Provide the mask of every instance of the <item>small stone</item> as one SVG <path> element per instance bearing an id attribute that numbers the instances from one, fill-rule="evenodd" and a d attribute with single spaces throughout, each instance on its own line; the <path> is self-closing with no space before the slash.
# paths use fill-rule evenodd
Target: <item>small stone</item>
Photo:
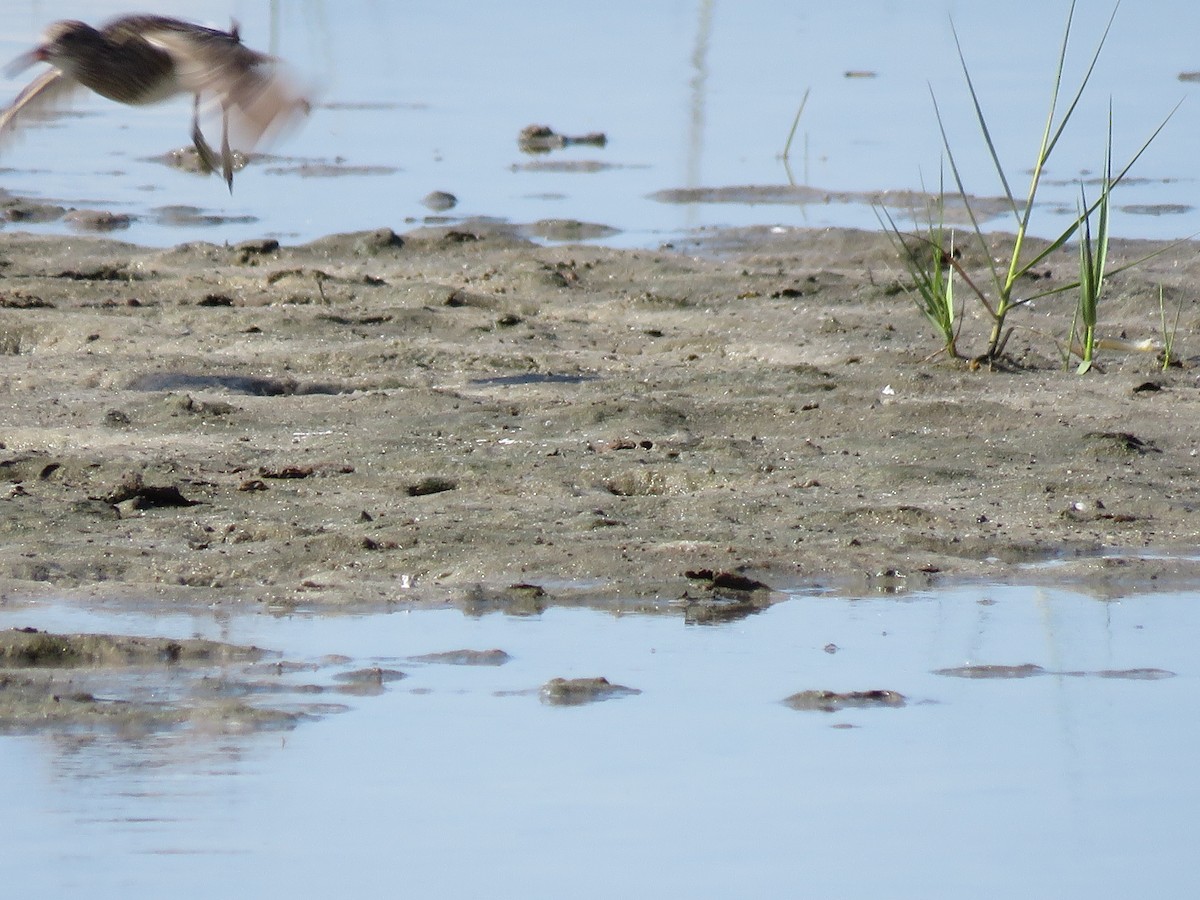
<path id="1" fill-rule="evenodd" d="M 457 205 L 458 201 L 457 197 L 450 193 L 442 191 L 433 191 L 428 194 L 420 201 L 422 205 L 435 212 L 442 212 L 451 209 Z"/>

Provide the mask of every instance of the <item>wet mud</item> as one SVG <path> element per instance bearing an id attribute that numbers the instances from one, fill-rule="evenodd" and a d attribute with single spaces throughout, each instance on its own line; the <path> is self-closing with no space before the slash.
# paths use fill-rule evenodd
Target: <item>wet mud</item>
<path id="1" fill-rule="evenodd" d="M 1064 373 L 1059 349 L 1070 320 L 1069 299 L 1040 301 L 1018 313 L 1005 367 L 977 372 L 929 355 L 937 347 L 905 292 L 893 248 L 877 233 L 762 228 L 709 233 L 654 251 L 536 244 L 517 228 L 474 221 L 398 234 L 387 228 L 290 247 L 271 239 L 147 249 L 99 238 L 0 235 L 0 601 L 27 596 L 128 598 L 277 609 L 456 604 L 474 615 L 497 609 L 523 615 L 570 603 L 682 615 L 697 623 L 749 616 L 798 588 L 897 594 L 954 579 L 1044 581 L 1106 596 L 1196 582 L 1200 504 L 1195 503 L 1200 399 L 1190 343 L 1200 317 L 1192 288 L 1200 273 L 1194 244 L 1180 245 L 1110 280 L 1100 328 L 1130 346 L 1159 341 L 1158 289 L 1181 311 L 1174 366 L 1162 372 L 1153 353 L 1105 351 L 1088 377 Z M 1051 256 L 1036 288 L 1072 279 L 1073 248 Z M 1113 244 L 1113 265 L 1145 255 L 1152 244 Z M 984 325 L 969 305 L 961 340 L 967 352 Z"/>

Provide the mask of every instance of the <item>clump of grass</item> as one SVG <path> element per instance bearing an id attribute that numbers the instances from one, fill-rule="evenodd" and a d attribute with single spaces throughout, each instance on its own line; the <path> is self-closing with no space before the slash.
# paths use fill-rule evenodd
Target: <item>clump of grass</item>
<path id="1" fill-rule="evenodd" d="M 1112 116 L 1110 106 L 1108 139 L 1104 174 L 1101 185 L 1101 193 L 1097 208 L 1098 224 L 1094 238 L 1091 229 L 1091 217 L 1084 187 L 1080 187 L 1081 202 L 1080 206 L 1083 232 L 1079 241 L 1079 264 L 1078 301 L 1076 319 L 1080 326 L 1078 335 L 1081 347 L 1078 374 L 1084 374 L 1092 368 L 1096 347 L 1099 303 L 1103 290 L 1107 261 L 1109 233 L 1109 204 L 1111 172 Z M 1069 346 L 1074 346 L 1075 326 L 1073 322 Z"/>
<path id="2" fill-rule="evenodd" d="M 1167 328 L 1163 289 L 1160 284 L 1159 289 L 1159 304 L 1160 320 L 1163 336 L 1162 365 L 1162 371 L 1166 372 L 1171 365 L 1178 362 L 1174 352 L 1174 348 L 1183 302 L 1183 294 L 1181 293 L 1176 309 L 1174 319 L 1170 328 Z"/>
<path id="3" fill-rule="evenodd" d="M 990 364 L 1002 357 L 1011 330 L 1007 318 L 1014 309 L 1038 299 L 1077 288 L 1094 293 L 1085 317 L 1082 297 L 1077 313 L 1084 321 L 1085 335 L 1088 317 L 1094 318 L 1107 263 L 1108 208 L 1111 194 L 1171 118 L 1170 113 L 1117 174 L 1113 176 L 1111 119 L 1106 151 L 1106 174 L 1098 197 L 1089 204 L 1085 196 L 1077 217 L 1037 253 L 1029 249 L 1030 226 L 1042 179 L 1051 158 L 1091 79 L 1120 5 L 1118 0 L 1079 84 L 1060 115 L 1063 76 L 1076 3 L 1072 0 L 1057 60 L 1049 108 L 1023 202 L 1017 201 L 999 156 L 958 35 L 951 22 L 956 49 L 982 136 L 1015 223 L 1015 240 L 1005 259 L 993 253 L 963 180 L 936 96 L 931 94 L 945 153 L 954 183 L 971 225 L 970 231 L 983 259 L 988 261 L 991 291 L 984 290 L 954 260 L 950 262 L 962 281 L 983 307 L 990 323 L 985 352 L 976 359 Z M 1089 257 L 1086 263 L 1081 259 L 1081 281 L 1018 297 L 1016 293 L 1019 283 L 1082 230 Z M 937 240 L 932 230 L 915 245 L 898 230 L 888 216 L 887 232 L 902 246 L 901 257 L 917 284 L 939 285 L 936 265 L 931 266 L 921 246 Z M 1093 238 L 1090 229 L 1091 216 L 1099 211 L 1101 221 Z M 934 201 L 938 209 L 945 206 L 944 190 Z M 1095 329 L 1094 320 L 1091 325 L 1093 352 Z"/>
<path id="4" fill-rule="evenodd" d="M 944 189 L 939 191 L 938 198 L 928 209 L 927 220 L 921 233 L 913 235 L 903 235 L 886 208 L 877 209 L 881 224 L 904 262 L 912 284 L 912 289 L 906 291 L 929 322 L 943 343 L 941 351 L 954 360 L 961 357 L 957 347 L 958 330 L 961 324 L 961 312 L 956 308 L 954 294 L 955 257 L 954 234 L 944 226 Z"/>

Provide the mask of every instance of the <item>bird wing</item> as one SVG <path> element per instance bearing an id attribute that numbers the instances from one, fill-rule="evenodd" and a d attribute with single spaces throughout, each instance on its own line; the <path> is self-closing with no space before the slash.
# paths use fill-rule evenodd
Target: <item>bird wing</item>
<path id="1" fill-rule="evenodd" d="M 21 91 L 10 106 L 0 113 L 0 141 L 10 136 L 22 121 L 34 117 L 45 117 L 56 103 L 64 101 L 79 85 L 75 81 L 56 68 L 50 68 L 38 76 Z"/>
<path id="2" fill-rule="evenodd" d="M 180 29 L 168 21 L 157 27 L 146 27 L 140 34 L 147 42 L 169 54 L 174 62 L 178 82 L 183 89 L 209 99 L 212 105 L 229 112 L 231 128 L 250 148 L 269 133 L 277 131 L 308 110 L 308 102 L 281 72 L 278 60 L 271 56 L 254 51 L 241 43 L 237 34 L 198 28 Z"/>

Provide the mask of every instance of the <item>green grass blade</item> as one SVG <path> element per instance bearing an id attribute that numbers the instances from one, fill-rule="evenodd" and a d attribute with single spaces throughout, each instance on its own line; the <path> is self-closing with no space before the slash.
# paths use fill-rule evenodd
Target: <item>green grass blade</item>
<path id="1" fill-rule="evenodd" d="M 1099 215 L 1097 233 L 1097 296 L 1101 290 L 1107 264 L 1109 233 L 1110 198 L 1112 187 L 1112 156 L 1113 122 L 1112 102 L 1110 98 L 1108 129 L 1105 162 L 1105 173 L 1103 177 L 1102 194 L 1099 205 Z"/>
<path id="2" fill-rule="evenodd" d="M 1063 116 L 1049 141 L 1045 146 L 1046 157 L 1053 151 L 1073 114 L 1093 74 L 1114 22 L 1120 4 L 1118 0 L 1092 56 L 1084 75 Z M 1060 53 L 1058 76 L 1056 82 L 1055 94 L 1057 95 L 1058 85 L 1064 63 L 1075 4 L 1073 1 L 1067 27 Z"/>
<path id="3" fill-rule="evenodd" d="M 1162 131 L 1183 103 L 1181 99 L 1129 160 L 1115 177 L 1111 179 L 1113 186 L 1119 184 Z"/>
<path id="4" fill-rule="evenodd" d="M 930 93 L 943 144 L 959 196 L 963 203 L 969 218 L 976 241 L 983 256 L 988 261 L 993 280 L 999 290 L 1002 284 L 1000 273 L 995 264 L 986 239 L 968 195 L 949 140 L 939 105 L 931 86 Z"/>
<path id="5" fill-rule="evenodd" d="M 953 269 L 945 265 L 944 260 L 953 258 L 953 237 L 948 251 L 944 240 L 945 232 L 941 215 L 934 223 L 932 210 L 927 211 L 928 235 L 913 235 L 906 239 L 886 207 L 875 207 L 875 213 L 888 238 L 900 256 L 916 291 L 904 290 L 943 340 L 942 350 L 952 357 L 959 357 L 956 346 L 958 317 L 953 297 Z M 939 210 L 944 205 L 944 194 L 939 194 Z M 913 240 L 919 242 L 919 247 L 914 249 Z"/>
<path id="6" fill-rule="evenodd" d="M 1057 61 L 1046 120 L 1031 180 L 1024 213 L 1019 222 L 1020 233 L 1024 233 L 1027 228 L 1043 169 L 1058 135 L 1061 135 L 1065 119 L 1055 135 L 1054 124 L 1073 19 L 1076 0 L 1072 0 L 1069 10 Z"/>
<path id="7" fill-rule="evenodd" d="M 1110 193 L 1128 174 L 1143 154 L 1156 139 L 1182 104 L 1182 99 L 1167 115 L 1116 175 L 1109 178 L 1106 193 Z M 1015 272 L 1014 279 L 1021 277 L 1039 265 L 1071 239 L 1078 231 L 1081 221 L 1077 219 L 1035 256 Z M 1084 215 L 1089 215 L 1099 208 L 1103 194 L 1084 210 Z M 1110 274 L 1130 268 L 1133 264 L 1128 264 Z M 1162 250 L 1141 259 L 1142 263 Z"/>
<path id="8" fill-rule="evenodd" d="M 975 111 L 975 115 L 1010 207 L 1015 218 L 1019 223 L 1021 215 L 1006 176 L 1003 165 L 1000 161 L 993 139 L 967 64 L 964 52 L 956 29 L 951 19 L 951 30 L 961 65 Z"/>
<path id="9" fill-rule="evenodd" d="M 1054 126 L 1055 111 L 1057 107 L 1076 3 L 1072 0 L 1058 58 L 1050 107 L 1039 153 L 1030 182 L 1030 190 L 1018 232 L 1018 247 L 1012 258 L 1013 266 L 1008 274 L 1010 286 L 1037 262 L 1031 262 L 1025 266 L 1020 265 L 1020 250 L 1032 213 L 1036 196 L 1044 169 L 1074 112 L 1092 76 L 1115 19 L 1121 0 L 1116 3 L 1083 77 L 1057 127 Z M 1074 234 L 1077 228 L 1071 228 L 1060 238 L 1059 247 Z"/>

